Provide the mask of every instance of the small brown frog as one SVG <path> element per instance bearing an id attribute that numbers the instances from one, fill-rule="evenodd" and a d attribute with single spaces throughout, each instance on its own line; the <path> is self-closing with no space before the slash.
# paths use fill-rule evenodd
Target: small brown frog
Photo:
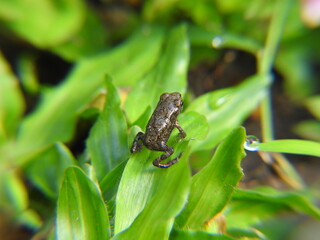
<path id="1" fill-rule="evenodd" d="M 149 149 L 155 151 L 161 151 L 166 152 L 153 161 L 153 165 L 157 167 L 163 168 L 167 168 L 178 162 L 179 158 L 180 158 L 182 153 L 177 157 L 171 160 L 164 164 L 160 162 L 166 159 L 174 153 L 174 149 L 166 144 L 175 126 L 179 130 L 180 134 L 178 135 L 182 138 L 186 138 L 186 134 L 178 123 L 177 118 L 181 111 L 183 106 L 183 104 L 180 93 L 175 92 L 173 93 L 164 93 L 160 96 L 160 100 L 149 121 L 147 125 L 145 133 L 139 132 L 134 139 L 131 151 L 133 153 L 140 151 L 143 145 Z"/>

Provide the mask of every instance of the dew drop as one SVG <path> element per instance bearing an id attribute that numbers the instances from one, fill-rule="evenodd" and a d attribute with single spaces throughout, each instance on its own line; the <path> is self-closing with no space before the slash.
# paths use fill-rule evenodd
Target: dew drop
<path id="1" fill-rule="evenodd" d="M 221 97 L 216 101 L 216 105 L 218 106 L 222 106 L 226 101 L 227 103 L 227 97 Z"/>
<path id="2" fill-rule="evenodd" d="M 212 40 L 212 47 L 217 48 L 221 47 L 222 43 L 223 43 L 223 39 L 222 37 L 218 35 L 219 36 L 214 37 Z"/>
<path id="3" fill-rule="evenodd" d="M 252 135 L 248 135 L 246 138 L 246 140 L 244 144 L 244 148 L 247 150 L 252 151 L 257 151 L 259 150 L 259 146 L 260 140 L 256 137 Z"/>
<path id="4" fill-rule="evenodd" d="M 209 100 L 209 104 L 211 109 L 214 110 L 221 108 L 225 103 L 227 103 L 231 96 L 230 93 L 230 89 L 220 89 L 222 90 L 218 90 L 213 94 L 212 94 Z"/>
<path id="5" fill-rule="evenodd" d="M 218 109 L 218 108 L 222 107 L 222 106 L 226 101 L 227 103 L 227 98 L 225 97 L 221 97 L 217 99 L 213 99 L 216 101 L 212 101 L 210 104 L 210 107 L 214 110 Z"/>

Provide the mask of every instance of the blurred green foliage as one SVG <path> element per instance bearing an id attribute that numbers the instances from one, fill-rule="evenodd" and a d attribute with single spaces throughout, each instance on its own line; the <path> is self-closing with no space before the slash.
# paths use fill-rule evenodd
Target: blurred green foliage
<path id="1" fill-rule="evenodd" d="M 193 0 L 103 1 L 59 0 L 1 0 L 0 5 L 0 39 L 0 65 L 0 217 L 29 229 L 32 235 L 49 239 L 240 239 L 278 239 L 274 233 L 283 212 L 304 214 L 319 220 L 320 211 L 314 203 L 319 193 L 304 184 L 293 167 L 287 163 L 279 167 L 289 180 L 297 181 L 300 188 L 289 191 L 280 191 L 268 187 L 246 190 L 237 189 L 243 174 L 240 164 L 245 155 L 243 148 L 246 138 L 245 128 L 239 127 L 261 103 L 262 133 L 272 137 L 272 109 L 270 105 L 270 91 L 275 71 L 282 76 L 285 92 L 292 100 L 306 108 L 316 119 L 299 123 L 293 131 L 307 140 L 277 140 L 259 144 L 262 150 L 319 156 L 319 144 L 320 134 L 320 104 L 315 73 L 313 67 L 320 59 L 319 33 L 316 22 L 311 29 L 300 17 L 305 6 L 292 0 L 253 1 Z M 160 155 L 145 148 L 139 153 L 129 155 L 129 149 L 136 133 L 144 130 L 161 93 L 179 91 L 185 99 L 185 110 L 178 118 L 188 137 L 180 142 L 175 129 L 167 143 L 175 149 L 174 157 L 183 152 L 180 162 L 168 169 L 156 169 L 150 162 Z M 187 86 L 187 75 L 190 67 L 195 67 L 206 61 L 218 61 L 222 49 L 237 49 L 251 54 L 257 62 L 257 73 L 237 85 L 210 92 L 195 98 Z M 37 52 L 46 52 L 72 64 L 72 68 L 59 84 L 51 85 L 38 75 Z M 9 61 L 11 50 L 1 46 L 6 40 L 22 48 L 14 61 Z M 85 138 L 78 135 L 81 120 L 91 124 Z M 189 163 L 190 158 L 206 165 L 196 173 Z M 292 221 L 282 221 L 283 233 L 292 227 Z M 46 74 L 56 71 L 54 65 Z"/>

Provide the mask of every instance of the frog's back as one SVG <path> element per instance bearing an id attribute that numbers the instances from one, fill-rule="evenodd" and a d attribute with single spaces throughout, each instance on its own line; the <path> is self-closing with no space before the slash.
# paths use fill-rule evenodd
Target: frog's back
<path id="1" fill-rule="evenodd" d="M 144 141 L 146 146 L 155 150 L 157 149 L 160 144 L 165 143 L 166 143 L 169 138 L 174 127 L 174 123 L 176 119 L 170 118 L 167 117 L 166 110 L 164 109 L 159 109 L 157 108 L 151 117 L 147 125 L 146 130 L 144 137 Z"/>
<path id="2" fill-rule="evenodd" d="M 180 93 L 165 93 L 161 95 L 160 100 L 149 121 L 146 128 L 146 131 L 143 138 L 144 143 L 149 149 L 156 150 L 160 149 L 168 140 L 172 131 L 175 126 L 178 114 L 180 113 L 182 106 L 182 102 Z"/>

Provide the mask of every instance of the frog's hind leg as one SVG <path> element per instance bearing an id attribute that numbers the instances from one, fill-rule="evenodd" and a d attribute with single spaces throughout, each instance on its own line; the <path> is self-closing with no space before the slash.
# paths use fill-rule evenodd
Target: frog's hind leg
<path id="1" fill-rule="evenodd" d="M 171 156 L 174 152 L 173 148 L 169 146 L 165 145 L 163 147 L 163 151 L 165 151 L 166 152 L 153 161 L 153 165 L 157 167 L 163 168 L 167 168 L 178 162 L 182 154 L 181 154 L 177 157 L 171 160 L 166 163 L 159 163 L 162 161 L 166 159 Z"/>
<path id="2" fill-rule="evenodd" d="M 142 139 L 144 135 L 142 132 L 139 132 L 136 136 L 134 140 L 130 151 L 131 151 L 131 153 L 139 152 L 141 150 L 142 146 Z"/>

